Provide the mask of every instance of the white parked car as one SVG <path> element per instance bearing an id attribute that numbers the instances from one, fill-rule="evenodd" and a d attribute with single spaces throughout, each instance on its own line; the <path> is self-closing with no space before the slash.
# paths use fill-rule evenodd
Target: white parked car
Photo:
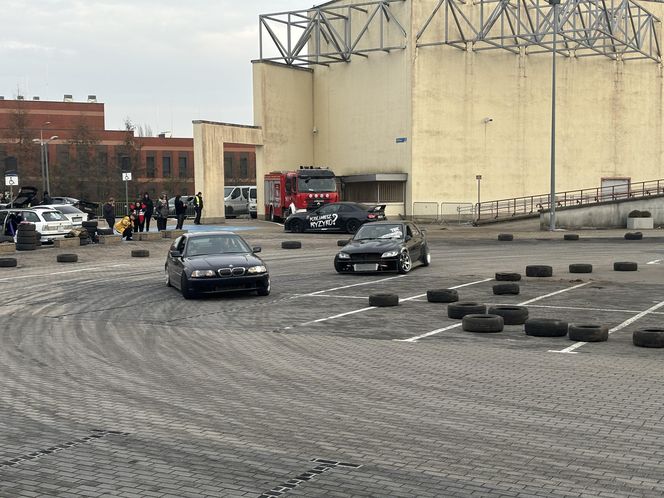
<path id="1" fill-rule="evenodd" d="M 73 227 L 71 221 L 66 218 L 64 214 L 57 210 L 44 208 L 43 209 L 24 208 L 20 209 L 4 209 L 0 210 L 0 223 L 2 224 L 3 234 L 9 236 L 16 237 L 18 225 L 22 222 L 34 223 L 36 231 L 40 232 L 42 236 L 41 241 L 51 241 L 54 239 L 62 238 L 71 231 Z"/>
<path id="2" fill-rule="evenodd" d="M 69 204 L 65 204 L 63 205 L 41 205 L 33 207 L 32 209 L 39 210 L 47 210 L 54 209 L 61 212 L 72 224 L 73 228 L 81 228 L 83 221 L 87 221 L 89 219 L 88 214 L 73 206 Z"/>

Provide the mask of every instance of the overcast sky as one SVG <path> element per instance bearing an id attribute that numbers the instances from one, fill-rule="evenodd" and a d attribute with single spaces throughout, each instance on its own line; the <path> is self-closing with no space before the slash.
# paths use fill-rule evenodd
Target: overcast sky
<path id="1" fill-rule="evenodd" d="M 10 99 L 21 93 L 29 100 L 36 95 L 43 100 L 62 100 L 64 94 L 72 94 L 75 101 L 83 101 L 92 93 L 105 105 L 107 129 L 121 129 L 127 116 L 137 125 L 150 126 L 153 132 L 170 131 L 176 136 L 192 137 L 192 120 L 201 119 L 253 125 L 251 60 L 258 58 L 258 14 L 304 9 L 314 4 L 311 0 L 32 0 L 2 0 L 2 28 L 0 32 L 0 94 Z"/>

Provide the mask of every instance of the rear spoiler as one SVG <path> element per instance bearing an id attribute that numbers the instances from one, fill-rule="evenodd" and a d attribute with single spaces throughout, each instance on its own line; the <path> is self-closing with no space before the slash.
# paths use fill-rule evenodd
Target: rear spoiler
<path id="1" fill-rule="evenodd" d="M 386 208 L 386 204 L 381 204 L 383 205 L 377 205 L 373 206 L 370 210 L 370 212 L 375 213 L 377 213 L 384 212 Z"/>

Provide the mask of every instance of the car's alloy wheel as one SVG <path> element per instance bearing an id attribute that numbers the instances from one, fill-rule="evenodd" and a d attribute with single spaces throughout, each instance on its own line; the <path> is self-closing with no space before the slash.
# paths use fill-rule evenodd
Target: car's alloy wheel
<path id="1" fill-rule="evenodd" d="M 412 262 L 408 251 L 404 251 L 400 254 L 398 266 L 398 272 L 403 274 L 407 273 L 411 270 L 412 266 Z"/>
<path id="2" fill-rule="evenodd" d="M 165 277 L 166 285 L 169 287 L 173 286 L 171 284 L 169 272 L 167 267 L 165 270 Z"/>
<path id="3" fill-rule="evenodd" d="M 183 270 L 183 272 L 181 276 L 181 292 L 184 299 L 191 299 L 194 297 L 194 293 L 190 290 L 189 285 L 188 279 L 186 275 Z"/>
<path id="4" fill-rule="evenodd" d="M 430 262 L 431 262 L 431 258 L 429 249 L 427 245 L 423 245 L 423 253 L 421 257 L 421 262 L 423 266 L 429 266 Z"/>
<path id="5" fill-rule="evenodd" d="M 354 219 L 352 219 L 347 222 L 346 227 L 348 233 L 354 234 L 359 229 L 360 225 L 359 221 Z"/>

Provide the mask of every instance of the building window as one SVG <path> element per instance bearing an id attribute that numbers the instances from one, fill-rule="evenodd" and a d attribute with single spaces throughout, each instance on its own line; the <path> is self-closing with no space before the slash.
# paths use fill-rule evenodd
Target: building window
<path id="1" fill-rule="evenodd" d="M 182 178 L 187 178 L 187 155 L 182 153 L 179 157 L 179 177 Z"/>
<path id="2" fill-rule="evenodd" d="M 233 180 L 234 176 L 233 171 L 233 156 L 230 152 L 224 155 L 224 180 Z"/>
<path id="3" fill-rule="evenodd" d="M 117 158 L 117 162 L 122 172 L 130 172 L 131 170 L 131 158 L 127 155 L 122 153 L 118 153 Z"/>
<path id="4" fill-rule="evenodd" d="M 171 176 L 171 156 L 169 155 L 163 155 L 162 160 L 162 177 L 166 178 Z"/>
<path id="5" fill-rule="evenodd" d="M 243 179 L 247 179 L 249 175 L 248 172 L 248 157 L 246 153 L 241 153 L 240 156 L 240 177 Z"/>
<path id="6" fill-rule="evenodd" d="M 146 157 L 146 175 L 151 178 L 155 177 L 155 157 L 151 155 L 150 155 Z"/>

